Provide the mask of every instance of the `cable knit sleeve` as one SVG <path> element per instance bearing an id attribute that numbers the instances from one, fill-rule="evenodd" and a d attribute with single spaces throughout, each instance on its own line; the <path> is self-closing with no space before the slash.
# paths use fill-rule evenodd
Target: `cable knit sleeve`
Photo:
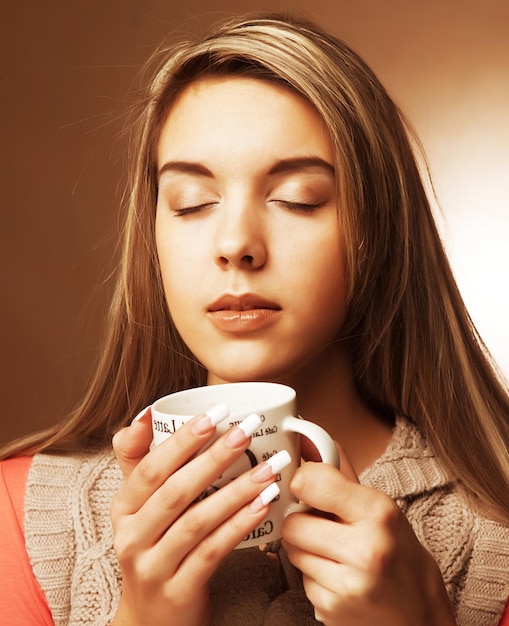
<path id="1" fill-rule="evenodd" d="M 105 626 L 112 621 L 120 595 L 120 569 L 113 550 L 113 538 L 109 513 L 110 500 L 122 482 L 122 475 L 111 451 L 96 453 L 61 456 L 38 453 L 34 458 L 28 479 L 25 503 L 25 532 L 28 551 L 34 572 L 47 598 L 56 626 Z"/>
<path id="2" fill-rule="evenodd" d="M 490 520 L 477 519 L 474 526 L 472 548 L 459 586 L 461 590 L 459 593 L 458 622 L 463 625 L 484 624 L 480 619 L 484 619 L 487 624 L 498 624 L 507 602 L 509 583 L 509 529 Z M 492 598 L 492 602 L 488 605 L 487 598 Z"/>
<path id="3" fill-rule="evenodd" d="M 385 492 L 397 502 L 407 517 L 419 541 L 434 557 L 441 571 L 459 626 L 498 626 L 509 596 L 509 528 L 490 520 L 480 517 L 463 497 L 454 483 L 447 477 L 426 441 L 411 422 L 398 417 L 393 437 L 384 455 L 360 477 L 362 483 Z"/>

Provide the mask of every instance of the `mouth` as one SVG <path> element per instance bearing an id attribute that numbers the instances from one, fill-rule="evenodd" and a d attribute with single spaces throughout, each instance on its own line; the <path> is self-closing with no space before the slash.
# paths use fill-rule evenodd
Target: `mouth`
<path id="1" fill-rule="evenodd" d="M 207 311 L 210 320 L 221 331 L 238 334 L 251 333 L 264 329 L 271 325 L 277 320 L 282 309 L 278 304 L 255 294 L 245 294 L 239 296 L 227 295 L 223 296 L 210 305 Z"/>
<path id="2" fill-rule="evenodd" d="M 238 296 L 228 295 L 223 296 L 209 306 L 208 311 L 212 313 L 220 311 L 230 311 L 243 312 L 262 309 L 278 311 L 282 309 L 278 304 L 255 294 L 246 294 Z"/>

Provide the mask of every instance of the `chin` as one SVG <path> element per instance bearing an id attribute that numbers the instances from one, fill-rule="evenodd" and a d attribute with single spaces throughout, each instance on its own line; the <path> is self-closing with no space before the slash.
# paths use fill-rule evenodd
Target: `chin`
<path id="1" fill-rule="evenodd" d="M 253 370 L 239 369 L 233 370 L 229 368 L 227 370 L 219 371 L 208 371 L 208 384 L 234 383 L 243 382 L 281 382 L 283 377 L 277 375 L 266 371 Z"/>

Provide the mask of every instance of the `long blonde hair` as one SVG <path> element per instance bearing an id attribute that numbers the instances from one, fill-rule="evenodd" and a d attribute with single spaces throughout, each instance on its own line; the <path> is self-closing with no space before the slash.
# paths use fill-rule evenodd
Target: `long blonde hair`
<path id="1" fill-rule="evenodd" d="M 160 278 L 154 234 L 157 187 L 155 148 L 163 122 L 180 90 L 203 76 L 240 74 L 281 84 L 305 97 L 318 110 L 329 130 L 336 153 L 339 218 L 345 236 L 349 315 L 342 334 L 351 347 L 356 385 L 367 403 L 379 410 L 406 415 L 419 426 L 452 479 L 457 479 L 482 510 L 501 520 L 509 521 L 509 401 L 506 386 L 493 364 L 466 311 L 443 250 L 412 147 L 417 143 L 405 119 L 371 70 L 347 45 L 310 23 L 280 15 L 246 16 L 225 23 L 196 41 L 182 43 L 156 53 L 160 62 L 132 130 L 131 166 L 122 265 L 108 323 L 104 349 L 88 393 L 70 417 L 53 428 L 6 447 L 4 456 L 15 453 L 66 450 L 109 445 L 112 434 L 161 394 L 205 383 L 207 375 L 178 335 L 169 315 Z"/>

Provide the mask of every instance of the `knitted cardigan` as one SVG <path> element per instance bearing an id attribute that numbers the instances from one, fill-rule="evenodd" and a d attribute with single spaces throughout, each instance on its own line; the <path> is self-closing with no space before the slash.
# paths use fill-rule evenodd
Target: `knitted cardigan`
<path id="1" fill-rule="evenodd" d="M 110 501 L 122 482 L 122 475 L 111 450 L 85 454 L 62 456 L 39 454 L 34 457 L 27 484 L 25 507 L 25 532 L 27 548 L 34 572 L 45 594 L 56 626 L 107 626 L 114 616 L 121 592 L 121 573 L 113 548 L 109 513 Z M 509 595 L 509 528 L 480 517 L 466 505 L 439 465 L 431 450 L 414 425 L 398 417 L 391 441 L 382 456 L 359 477 L 362 483 L 385 492 L 395 500 L 406 515 L 420 541 L 434 557 L 440 568 L 459 626 L 497 626 Z M 235 550 L 222 564 L 211 581 L 213 616 L 211 622 L 214 626 L 233 626 L 247 624 L 251 626 L 302 626 L 316 624 L 313 608 L 305 596 L 298 572 L 289 563 L 283 550 L 271 555 L 255 548 Z"/>

